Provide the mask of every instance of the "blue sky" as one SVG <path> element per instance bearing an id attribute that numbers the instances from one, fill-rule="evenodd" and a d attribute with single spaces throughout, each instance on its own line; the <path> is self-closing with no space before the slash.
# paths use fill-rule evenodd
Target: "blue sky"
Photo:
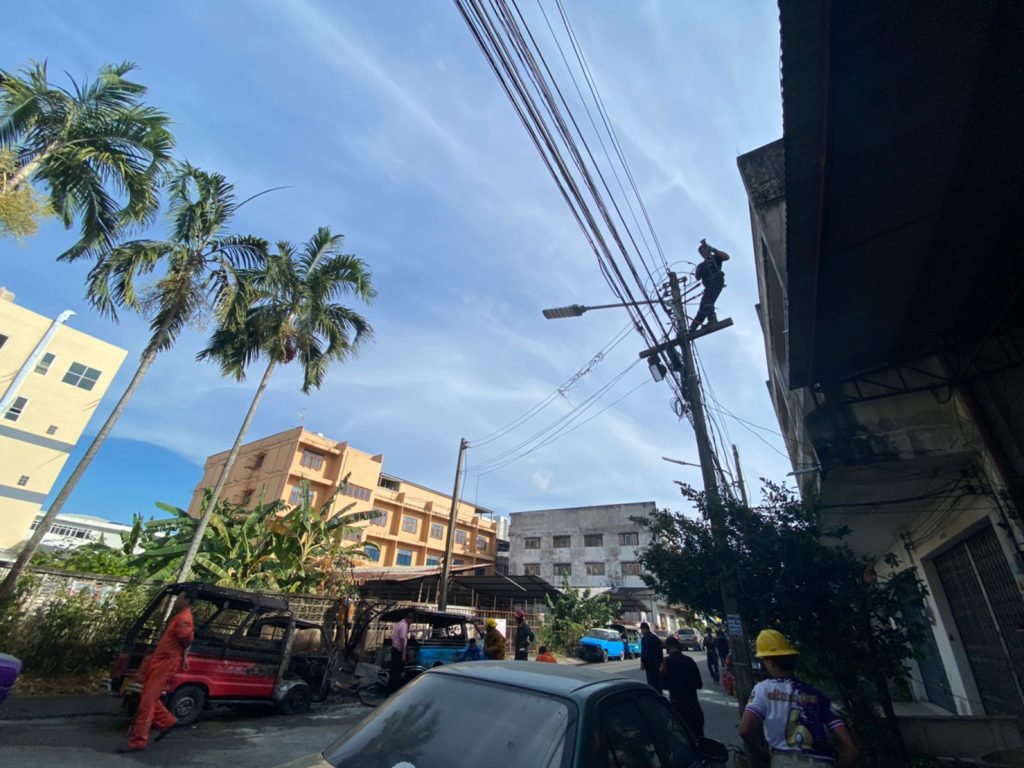
<path id="1" fill-rule="evenodd" d="M 581 234 L 461 18 L 450 1 L 141 3 L 36 1 L 9 10 L 2 68 L 18 68 L 31 58 L 48 58 L 53 79 L 91 74 L 103 63 L 130 59 L 142 67 L 136 78 L 150 87 L 150 101 L 174 117 L 179 156 L 228 176 L 243 197 L 279 184 L 292 188 L 262 197 L 239 212 L 235 231 L 301 242 L 323 224 L 345 234 L 347 246 L 371 265 L 380 298 L 365 313 L 376 329 L 376 341 L 352 362 L 332 370 L 322 391 L 304 397 L 296 370 L 279 370 L 249 435 L 255 438 L 302 424 L 372 453 L 384 453 L 384 471 L 431 487 L 450 489 L 459 437 L 482 438 L 529 409 L 565 381 L 627 324 L 623 310 L 595 311 L 575 320 L 544 321 L 541 307 L 614 301 Z M 714 395 L 737 417 L 773 430 L 776 426 L 767 393 L 746 200 L 735 156 L 781 136 L 777 10 L 769 3 L 565 1 L 669 261 L 693 262 L 700 237 L 734 254 L 718 314 L 733 316 L 736 326 L 699 343 Z M 692 430 L 672 414 L 668 386 L 650 382 L 572 433 L 503 469 L 482 476 L 472 469 L 543 428 L 611 380 L 637 358 L 641 338 L 631 334 L 562 398 L 508 437 L 470 451 L 465 497 L 500 512 L 560 506 L 647 500 L 678 507 L 675 479 L 699 483 L 698 470 L 664 463 L 661 455 L 697 461 Z M 155 500 L 187 505 L 206 455 L 229 447 L 256 383 L 224 381 L 213 366 L 193 362 L 208 329 L 196 328 L 158 360 L 66 510 L 127 520 L 134 511 L 152 514 Z M 73 308 L 73 326 L 130 350 L 112 391 L 123 389 L 147 336 L 145 320 L 127 315 L 116 326 L 91 312 L 82 297 L 87 264 L 63 265 L 53 261 L 74 236 L 52 223 L 22 245 L 0 242 L 1 283 L 16 292 L 18 303 L 49 316 Z M 738 442 L 747 478 L 782 477 L 789 468 L 778 436 L 720 415 L 725 442 Z M 601 409 L 651 377 L 642 364 L 626 375 L 599 403 Z M 521 4 L 543 46 L 551 43 L 533 2 Z M 109 395 L 89 428 L 93 431 L 112 403 Z"/>

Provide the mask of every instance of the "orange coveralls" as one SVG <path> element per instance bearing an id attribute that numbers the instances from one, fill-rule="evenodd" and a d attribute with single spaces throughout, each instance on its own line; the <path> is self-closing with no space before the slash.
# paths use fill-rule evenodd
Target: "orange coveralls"
<path id="1" fill-rule="evenodd" d="M 187 647 L 192 643 L 194 634 L 194 622 L 190 609 L 184 608 L 175 615 L 168 624 L 153 654 L 145 660 L 141 668 L 143 687 L 137 711 L 130 732 L 129 749 L 143 749 L 147 745 L 151 729 L 154 725 L 159 731 L 165 731 L 176 725 L 176 719 L 159 699 L 171 677 L 182 669 Z"/>

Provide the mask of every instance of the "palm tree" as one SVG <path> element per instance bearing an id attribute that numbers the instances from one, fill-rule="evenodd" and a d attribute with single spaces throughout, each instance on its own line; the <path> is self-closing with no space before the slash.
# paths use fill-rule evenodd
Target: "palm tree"
<path id="1" fill-rule="evenodd" d="M 342 253 L 343 235 L 332 235 L 328 227 L 320 227 L 299 253 L 290 242 L 278 242 L 277 253 L 267 257 L 262 268 L 241 272 L 238 279 L 244 288 L 234 295 L 235 308 L 225 313 L 225 320 L 214 332 L 207 347 L 199 353 L 198 359 L 211 359 L 219 363 L 224 374 L 243 381 L 246 367 L 260 357 L 266 357 L 267 366 L 211 495 L 179 575 L 179 582 L 186 579 L 203 536 L 210 513 L 214 510 L 246 434 L 276 366 L 299 359 L 303 374 L 302 392 L 308 394 L 321 386 L 330 364 L 348 359 L 372 336 L 372 328 L 360 314 L 336 302 L 339 297 L 353 295 L 369 305 L 375 295 L 370 272 L 365 263 L 354 255 Z"/>
<path id="2" fill-rule="evenodd" d="M 129 401 L 159 353 L 170 348 L 188 323 L 207 310 L 226 322 L 228 312 L 237 311 L 238 273 L 260 267 L 267 255 L 268 244 L 259 238 L 227 234 L 226 228 L 235 211 L 246 202 L 237 203 L 233 187 L 219 174 L 205 172 L 186 163 L 178 167 L 167 184 L 172 238 L 167 241 L 137 240 L 124 243 L 103 254 L 91 271 L 87 288 L 90 301 L 103 313 L 116 319 L 117 308 L 151 312 L 151 336 L 135 373 L 112 412 L 54 500 L 0 588 L 0 601 L 13 591 L 15 584 L 47 531 L 125 409 Z M 164 272 L 142 296 L 136 283 L 141 276 L 151 274 L 160 266 Z"/>
<path id="3" fill-rule="evenodd" d="M 112 247 L 117 232 L 126 225 L 149 223 L 158 210 L 158 190 L 161 173 L 169 167 L 174 143 L 168 116 L 143 102 L 147 88 L 124 77 L 136 67 L 131 62 L 102 66 L 96 79 L 66 89 L 50 84 L 46 62 L 34 62 L 16 74 L 0 70 L 0 151 L 7 161 L 0 175 L 0 200 L 25 191 L 25 186 L 41 182 L 48 190 L 49 205 L 69 230 L 77 218 L 81 226 L 81 239 L 59 258 L 69 260 L 89 252 L 95 255 L 97 247 Z"/>

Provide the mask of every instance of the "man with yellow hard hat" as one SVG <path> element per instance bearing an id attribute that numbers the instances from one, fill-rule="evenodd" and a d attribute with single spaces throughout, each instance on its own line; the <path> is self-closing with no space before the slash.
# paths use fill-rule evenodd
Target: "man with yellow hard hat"
<path id="1" fill-rule="evenodd" d="M 759 633 L 756 642 L 756 657 L 762 659 L 771 677 L 755 685 L 739 726 L 739 734 L 752 752 L 775 768 L 802 767 L 835 763 L 844 768 L 852 765 L 857 756 L 857 749 L 843 720 L 835 713 L 829 700 L 822 692 L 794 677 L 795 662 L 798 652 L 781 633 L 773 629 L 765 629 Z"/>

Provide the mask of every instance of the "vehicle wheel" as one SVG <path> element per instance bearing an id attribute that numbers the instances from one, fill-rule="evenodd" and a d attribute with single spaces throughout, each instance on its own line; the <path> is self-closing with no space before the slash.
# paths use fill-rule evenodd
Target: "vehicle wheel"
<path id="1" fill-rule="evenodd" d="M 177 726 L 183 726 L 188 725 L 198 720 L 206 704 L 207 695 L 204 689 L 196 685 L 182 685 L 172 695 L 168 703 L 168 708 L 177 720 Z"/>
<path id="2" fill-rule="evenodd" d="M 609 657 L 608 651 L 605 649 L 603 649 L 601 655 L 601 663 L 605 663 L 608 661 Z"/>
<path id="3" fill-rule="evenodd" d="M 382 685 L 374 683 L 358 691 L 358 697 L 361 703 L 370 707 L 376 707 L 385 701 L 388 697 L 390 693 L 389 689 Z"/>
<path id="4" fill-rule="evenodd" d="M 292 687 L 287 693 L 278 706 L 281 713 L 287 715 L 292 715 L 304 713 L 309 711 L 312 699 L 312 692 L 307 684 L 300 684 Z"/>

